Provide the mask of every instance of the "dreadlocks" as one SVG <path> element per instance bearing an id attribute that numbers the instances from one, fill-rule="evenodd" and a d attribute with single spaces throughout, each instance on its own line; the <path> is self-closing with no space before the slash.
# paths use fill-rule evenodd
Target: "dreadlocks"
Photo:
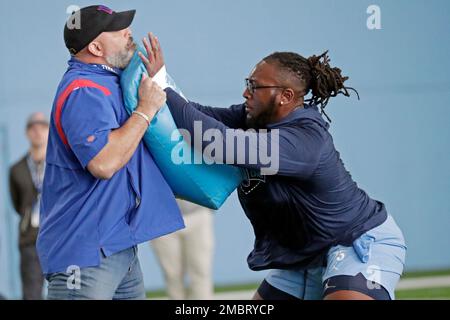
<path id="1" fill-rule="evenodd" d="M 350 96 L 348 90 L 353 90 L 357 95 L 359 100 L 359 93 L 353 88 L 344 86 L 344 82 L 349 78 L 341 75 L 341 69 L 330 67 L 329 62 L 328 50 L 318 56 L 314 55 L 306 59 L 297 53 L 289 52 L 276 52 L 262 59 L 267 62 L 275 62 L 284 69 L 292 74 L 303 83 L 305 89 L 302 95 L 305 96 L 311 91 L 312 97 L 304 101 L 310 102 L 320 107 L 321 113 L 325 115 L 330 123 L 332 121 L 324 111 L 324 110 L 330 98 L 342 94 L 348 97 Z"/>

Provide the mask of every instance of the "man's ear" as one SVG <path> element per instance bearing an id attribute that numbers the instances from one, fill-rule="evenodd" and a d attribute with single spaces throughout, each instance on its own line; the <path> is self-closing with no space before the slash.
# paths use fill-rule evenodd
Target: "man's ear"
<path id="1" fill-rule="evenodd" d="M 294 102 L 295 98 L 295 93 L 291 88 L 287 88 L 283 90 L 281 97 L 281 101 L 283 105 L 287 105 L 293 102 Z"/>
<path id="2" fill-rule="evenodd" d="M 97 57 L 103 57 L 104 55 L 104 49 L 102 45 L 99 41 L 95 41 L 95 40 L 89 44 L 87 48 L 89 52 L 93 55 Z"/>

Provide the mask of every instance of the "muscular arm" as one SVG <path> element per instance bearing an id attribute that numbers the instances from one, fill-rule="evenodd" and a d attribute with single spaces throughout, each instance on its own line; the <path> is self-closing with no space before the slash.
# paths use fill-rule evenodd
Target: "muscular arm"
<path id="1" fill-rule="evenodd" d="M 204 114 L 221 122 L 228 127 L 236 129 L 246 129 L 246 125 L 245 121 L 246 117 L 245 108 L 244 104 L 233 105 L 228 108 L 222 108 L 206 106 L 193 102 L 189 101 L 191 107 L 196 109 Z M 181 104 L 189 102 L 182 96 L 178 93 L 175 85 L 170 77 L 168 77 L 165 66 L 163 66 L 157 73 L 154 78 L 155 82 L 164 89 L 169 88 L 173 89 L 173 94 L 171 94 L 171 99 L 173 104 Z M 170 78 L 170 82 L 166 80 Z"/>
<path id="2" fill-rule="evenodd" d="M 306 178 L 312 173 L 318 164 L 322 139 L 320 133 L 314 130 L 301 130 L 297 127 L 284 127 L 280 129 L 265 131 L 245 130 L 229 128 L 223 123 L 206 115 L 198 110 L 193 103 L 182 99 L 178 99 L 177 93 L 168 87 L 167 91 L 167 103 L 177 126 L 188 131 L 192 137 L 191 141 L 199 140 L 195 135 L 200 131 L 195 129 L 197 122 L 197 129 L 201 123 L 201 145 L 196 147 L 201 147 L 203 152 L 211 144 L 210 139 L 204 139 L 206 132 L 211 129 L 217 134 L 214 139 L 215 144 L 217 139 L 222 147 L 210 156 L 218 163 L 225 163 L 251 169 L 260 169 L 262 174 L 277 174 L 287 176 L 295 176 L 299 178 Z"/>
<path id="3" fill-rule="evenodd" d="M 226 126 L 230 128 L 237 129 L 246 129 L 245 119 L 246 117 L 244 104 L 233 105 L 228 108 L 223 108 L 204 106 L 194 102 L 191 102 L 191 106 L 204 114 L 217 120 L 221 122 Z M 176 91 L 171 100 L 175 99 Z"/>
<path id="4" fill-rule="evenodd" d="M 109 179 L 127 163 L 131 158 L 148 127 L 147 123 L 141 116 L 134 114 L 125 122 L 123 126 L 110 132 L 108 139 L 108 142 L 103 148 L 88 164 L 87 168 L 90 173 L 97 178 L 102 179 Z"/>
<path id="5" fill-rule="evenodd" d="M 178 128 L 187 130 L 193 138 L 191 142 L 198 140 L 195 136 L 195 122 L 199 120 L 202 126 L 201 133 L 204 138 L 206 131 L 218 133 L 214 138 L 214 142 L 218 141 L 223 146 L 222 150 L 215 150 L 214 156 L 211 152 L 211 158 L 219 163 L 225 163 L 253 169 L 261 169 L 261 174 L 277 174 L 289 176 L 306 177 L 310 175 L 318 164 L 322 139 L 321 134 L 313 130 L 302 132 L 294 128 L 286 128 L 282 130 L 270 132 L 258 132 L 249 130 L 245 131 L 245 110 L 244 105 L 233 106 L 227 109 L 207 107 L 184 99 L 166 83 L 159 83 L 167 94 L 167 104 Z M 163 55 L 158 40 L 151 34 L 149 35 L 151 46 L 146 40 L 144 43 L 149 59 L 145 58 L 143 54 L 140 55 L 148 73 L 156 78 L 159 71 L 165 72 Z M 203 152 L 209 147 L 209 142 L 201 139 L 202 143 L 200 147 Z M 231 135 L 235 138 L 226 139 L 227 134 Z M 164 80 L 165 76 L 160 73 L 160 77 Z M 234 143 L 239 140 L 242 143 Z"/>
<path id="6" fill-rule="evenodd" d="M 132 114 L 128 120 L 120 127 L 110 106 L 98 91 L 84 88 L 79 90 L 73 94 L 70 107 L 66 108 L 67 115 L 63 115 L 62 122 L 71 147 L 83 166 L 95 177 L 101 179 L 109 179 L 119 170 L 125 166 L 133 155 L 148 127 L 147 121 L 138 114 Z M 144 74 L 139 87 L 139 102 L 136 110 L 146 115 L 150 121 L 165 102 L 166 93 L 151 79 Z M 84 90 L 83 96 L 80 90 Z M 97 113 L 92 114 L 92 110 Z M 84 97 L 84 100 L 79 97 Z"/>

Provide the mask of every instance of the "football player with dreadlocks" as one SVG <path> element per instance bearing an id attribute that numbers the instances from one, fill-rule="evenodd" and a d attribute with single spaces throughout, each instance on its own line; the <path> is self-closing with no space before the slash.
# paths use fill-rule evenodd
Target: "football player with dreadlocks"
<path id="1" fill-rule="evenodd" d="M 216 140 L 223 136 L 223 149 L 211 156 L 215 161 L 234 165 L 244 168 L 249 172 L 248 177 L 238 188 L 238 196 L 243 209 L 253 226 L 255 237 L 254 247 L 248 258 L 249 267 L 253 270 L 271 269 L 255 294 L 254 299 L 394 299 L 394 291 L 404 268 L 406 248 L 402 233 L 382 202 L 373 199 L 354 182 L 350 174 L 345 168 L 328 129 L 330 124 L 321 117 L 330 98 L 342 94 L 348 97 L 350 88 L 343 84 L 349 78 L 342 76 L 340 69 L 331 66 L 327 52 L 307 58 L 293 52 L 276 52 L 261 60 L 248 76 L 243 96 L 246 102 L 226 108 L 216 108 L 203 106 L 186 100 L 170 88 L 166 88 L 168 106 L 178 127 L 186 130 L 194 136 L 194 121 L 201 121 L 202 134 L 211 129 L 219 130 L 222 134 L 214 136 Z M 254 176 L 254 169 L 263 169 L 268 166 L 262 159 L 254 156 L 265 143 L 267 150 L 272 150 L 271 145 L 278 144 L 278 171 Z M 140 55 L 148 70 L 166 72 L 158 40 L 151 39 L 152 47 L 145 42 L 150 60 Z M 230 130 L 237 140 L 248 140 L 243 146 L 233 147 L 226 137 Z M 202 141 L 203 150 L 208 147 L 209 141 Z"/>

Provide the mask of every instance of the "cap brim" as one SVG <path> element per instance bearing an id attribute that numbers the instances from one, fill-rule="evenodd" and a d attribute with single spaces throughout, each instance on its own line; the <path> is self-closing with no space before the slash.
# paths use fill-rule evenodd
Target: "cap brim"
<path id="1" fill-rule="evenodd" d="M 104 31 L 117 31 L 122 30 L 129 27 L 133 21 L 136 10 L 130 10 L 128 11 L 118 12 L 114 14 L 114 17 L 110 24 L 106 27 Z"/>

